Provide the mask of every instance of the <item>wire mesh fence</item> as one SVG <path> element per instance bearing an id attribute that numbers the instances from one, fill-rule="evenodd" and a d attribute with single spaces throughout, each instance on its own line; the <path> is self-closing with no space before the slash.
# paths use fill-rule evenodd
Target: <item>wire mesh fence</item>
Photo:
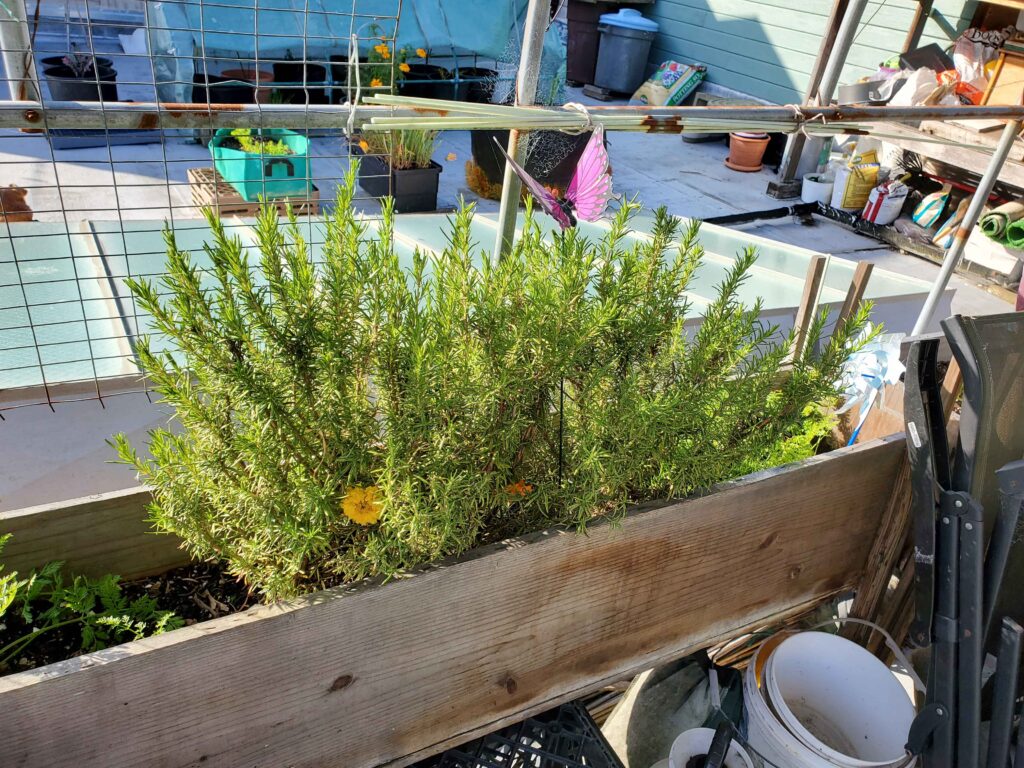
<path id="1" fill-rule="evenodd" d="M 213 210 L 248 249 L 253 246 L 252 220 L 261 199 L 272 198 L 283 214 L 290 207 L 311 244 L 323 243 L 321 220 L 333 207 L 336 189 L 356 157 L 387 153 L 392 145 L 361 141 L 351 105 L 370 93 L 395 91 L 443 97 L 490 99 L 497 77 L 493 62 L 440 39 L 434 28 L 418 18 L 423 44 L 403 45 L 397 35 L 403 0 L 177 0 L 172 2 L 9 0 L 0 4 L 0 41 L 4 66 L 0 117 L 0 412 L 27 405 L 50 404 L 146 391 L 135 364 L 134 343 L 148 328 L 124 280 L 162 274 L 165 262 L 164 228 L 169 228 L 203 267 L 202 245 L 209 231 L 202 210 Z M 380 213 L 379 194 L 391 191 L 388 163 L 365 163 L 360 176 L 380 175 L 354 202 L 371 223 Z"/>

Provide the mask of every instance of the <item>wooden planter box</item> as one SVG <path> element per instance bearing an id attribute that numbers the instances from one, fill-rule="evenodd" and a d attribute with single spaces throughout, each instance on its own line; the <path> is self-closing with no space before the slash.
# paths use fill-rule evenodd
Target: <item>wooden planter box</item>
<path id="1" fill-rule="evenodd" d="M 0 679 L 0 752 L 3 766 L 103 766 L 339 766 L 403 765 L 588 692 L 615 680 L 810 606 L 855 584 L 863 570 L 904 453 L 903 436 L 898 435 L 729 482 L 706 496 L 635 510 L 618 525 L 596 524 L 587 535 L 551 530 L 490 546 L 386 584 L 342 587 L 281 604 L 263 607 Z M 151 535 L 143 522 L 144 488 L 56 505 L 0 514 L 0 533 L 14 532 L 3 560 L 17 570 L 59 557 L 74 571 L 136 575 L 160 571 L 183 561 L 172 537 Z"/>

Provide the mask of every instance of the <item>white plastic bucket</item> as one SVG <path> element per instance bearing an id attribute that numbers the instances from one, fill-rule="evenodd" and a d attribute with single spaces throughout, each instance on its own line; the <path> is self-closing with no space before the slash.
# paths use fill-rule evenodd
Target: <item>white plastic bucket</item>
<path id="1" fill-rule="evenodd" d="M 746 673 L 744 687 L 749 723 L 749 746 L 775 764 L 797 768 L 885 768 L 907 765 L 904 748 L 915 713 L 909 697 L 889 669 L 866 650 L 842 637 L 820 632 L 806 632 L 789 636 L 762 660 L 755 656 Z M 758 687 L 757 671 L 761 668 L 761 683 Z"/>
<path id="2" fill-rule="evenodd" d="M 810 173 L 803 176 L 801 192 L 801 200 L 805 203 L 813 203 L 818 202 L 827 204 L 831 201 L 834 185 L 834 180 L 826 175 L 821 173 Z"/>
<path id="3" fill-rule="evenodd" d="M 696 728 L 684 732 L 677 737 L 671 747 L 668 764 L 670 768 L 687 768 L 688 761 L 695 756 L 706 755 L 711 746 L 715 732 L 712 728 Z M 751 760 L 743 748 L 734 740 L 730 745 L 724 764 L 725 768 L 753 768 Z"/>

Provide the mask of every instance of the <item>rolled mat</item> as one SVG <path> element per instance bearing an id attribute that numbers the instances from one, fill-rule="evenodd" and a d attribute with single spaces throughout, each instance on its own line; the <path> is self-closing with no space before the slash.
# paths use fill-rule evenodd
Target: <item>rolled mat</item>
<path id="1" fill-rule="evenodd" d="M 1011 248 L 1020 250 L 1024 248 L 1024 219 L 1020 219 L 1012 222 L 1007 226 L 1004 236 L 1000 242 Z"/>
<path id="2" fill-rule="evenodd" d="M 1010 202 L 997 207 L 981 218 L 980 225 L 984 234 L 993 240 L 1002 241 L 1008 237 L 1008 229 L 1015 223 L 1024 218 L 1024 202 Z M 1024 230 L 1018 236 L 1024 236 Z"/>

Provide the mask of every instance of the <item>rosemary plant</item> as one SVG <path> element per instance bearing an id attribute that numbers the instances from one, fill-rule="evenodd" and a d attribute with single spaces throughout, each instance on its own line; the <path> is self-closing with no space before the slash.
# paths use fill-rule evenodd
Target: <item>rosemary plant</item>
<path id="1" fill-rule="evenodd" d="M 546 242 L 531 217 L 510 256 L 495 264 L 471 243 L 469 208 L 454 215 L 445 252 L 402 260 L 392 245 L 392 213 L 386 206 L 379 238 L 371 239 L 351 207 L 355 170 L 341 189 L 319 262 L 315 262 L 297 224 L 282 225 L 271 208 L 258 218 L 256 262 L 212 215 L 208 275 L 168 236 L 168 272 L 159 284 L 133 279 L 132 290 L 172 352 L 157 352 L 154 340 L 139 344 L 139 362 L 158 392 L 176 411 L 178 428 L 154 430 L 144 459 L 120 434 L 113 441 L 121 460 L 133 465 L 155 492 L 151 512 L 156 525 L 180 536 L 194 556 L 218 559 L 271 599 L 365 575 L 391 575 L 411 565 L 465 551 L 477 544 L 555 524 L 582 527 L 597 517 L 619 514 L 632 502 L 681 496 L 754 469 L 814 451 L 806 429 L 814 404 L 834 399 L 844 360 L 866 320 L 866 307 L 828 339 L 824 314 L 813 323 L 802 355 L 783 374 L 790 340 L 759 320 L 759 306 L 742 306 L 736 295 L 756 259 L 752 250 L 741 253 L 700 320 L 685 293 L 701 259 L 697 224 L 684 225 L 660 210 L 650 240 L 626 238 L 634 205 L 623 206 L 602 241 L 592 243 L 572 229 Z"/>

